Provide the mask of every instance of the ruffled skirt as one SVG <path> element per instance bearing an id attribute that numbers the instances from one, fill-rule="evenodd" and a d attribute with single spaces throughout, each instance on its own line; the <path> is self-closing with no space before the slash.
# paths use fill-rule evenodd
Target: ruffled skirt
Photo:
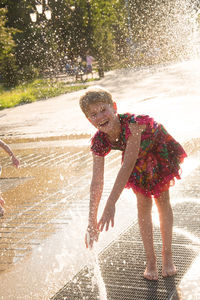
<path id="1" fill-rule="evenodd" d="M 148 197 L 153 197 L 158 198 L 162 192 L 168 190 L 171 185 L 174 185 L 174 178 L 180 179 L 180 175 L 181 171 L 180 165 L 184 159 L 187 155 L 182 146 L 170 135 L 168 133 L 162 125 L 159 125 L 158 131 L 154 140 L 141 142 L 148 144 L 148 148 L 145 149 L 145 151 L 140 151 L 139 155 L 132 173 L 125 187 L 128 188 L 132 188 L 135 193 L 141 193 Z"/>

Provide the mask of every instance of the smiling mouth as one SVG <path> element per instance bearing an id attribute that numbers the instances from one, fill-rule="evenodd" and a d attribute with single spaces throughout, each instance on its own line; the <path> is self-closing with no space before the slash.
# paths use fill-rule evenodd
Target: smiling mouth
<path id="1" fill-rule="evenodd" d="M 104 121 L 100 123 L 99 126 L 100 127 L 104 127 L 108 125 L 109 121 Z"/>

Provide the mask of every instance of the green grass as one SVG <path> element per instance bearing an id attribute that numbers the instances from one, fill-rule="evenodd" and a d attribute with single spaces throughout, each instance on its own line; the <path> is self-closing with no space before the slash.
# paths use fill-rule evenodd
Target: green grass
<path id="1" fill-rule="evenodd" d="M 7 108 L 14 107 L 18 105 L 34 102 L 38 100 L 45 99 L 57 96 L 62 94 L 69 93 L 83 89 L 88 87 L 85 85 L 70 85 L 63 82 L 57 82 L 47 79 L 37 79 L 32 82 L 20 85 L 12 89 L 7 90 L 0 86 L 0 110 Z"/>

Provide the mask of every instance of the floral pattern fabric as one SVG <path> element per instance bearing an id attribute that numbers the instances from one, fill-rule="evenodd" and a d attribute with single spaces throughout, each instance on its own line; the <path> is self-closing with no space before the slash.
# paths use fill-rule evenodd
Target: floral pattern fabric
<path id="1" fill-rule="evenodd" d="M 166 130 L 163 125 L 154 121 L 154 119 L 146 115 L 136 115 L 127 113 L 118 115 L 121 125 L 121 132 L 119 141 L 114 144 L 110 143 L 107 135 L 99 130 L 92 139 L 91 144 L 91 149 L 96 155 L 105 156 L 112 150 L 118 150 L 122 151 L 122 163 L 123 161 L 127 140 L 131 133 L 128 125 L 131 123 L 145 124 L 146 128 L 142 133 L 139 154 L 136 163 L 125 187 L 128 188 L 132 188 L 135 193 L 141 193 L 148 197 L 159 197 L 161 193 L 169 188 L 169 186 L 174 184 L 174 178 L 180 179 L 180 165 L 187 155 L 182 147 Z"/>

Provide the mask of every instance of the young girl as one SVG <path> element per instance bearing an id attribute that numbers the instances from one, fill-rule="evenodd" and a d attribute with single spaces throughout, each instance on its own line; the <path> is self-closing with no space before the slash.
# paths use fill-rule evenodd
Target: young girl
<path id="1" fill-rule="evenodd" d="M 163 246 L 162 247 L 162 274 L 164 277 L 171 276 L 176 274 L 176 268 L 173 262 L 171 244 L 172 246 L 172 237 L 173 215 L 169 197 L 169 187 L 175 178 L 180 179 L 179 171 L 180 169 L 180 164 L 187 155 L 182 147 L 165 129 L 162 125 L 157 123 L 150 117 L 146 115 L 122 114 L 117 114 L 116 102 L 113 102 L 111 94 L 105 90 L 100 88 L 94 88 L 86 91 L 84 95 L 80 98 L 80 107 L 88 119 L 98 130 L 92 139 L 91 148 L 93 155 L 93 173 L 90 191 L 90 198 L 89 221 L 85 241 L 87 246 L 93 247 L 93 242 L 98 240 L 99 231 L 108 230 L 110 225 L 114 227 L 115 205 L 124 187 L 128 188 L 132 188 L 137 197 L 138 221 L 146 255 L 146 268 L 144 272 L 144 278 L 151 280 L 158 280 L 158 275 L 155 252 L 153 242 L 152 220 L 151 216 L 152 204 L 152 198 L 154 198 L 159 214 Z M 97 212 L 103 189 L 104 173 L 104 158 L 112 149 L 122 150 L 122 164 L 106 204 L 101 218 L 97 224 Z"/>
<path id="2" fill-rule="evenodd" d="M 6 152 L 7 152 L 8 155 L 11 156 L 12 162 L 14 166 L 18 167 L 19 165 L 19 161 L 15 156 L 14 154 L 10 148 L 6 143 L 1 140 L 0 141 L 0 147 Z M 0 192 L 0 217 L 4 215 L 4 210 L 2 206 L 5 204 L 5 200 L 2 197 Z M 0 176 L 1 174 L 1 165 L 0 167 Z"/>

